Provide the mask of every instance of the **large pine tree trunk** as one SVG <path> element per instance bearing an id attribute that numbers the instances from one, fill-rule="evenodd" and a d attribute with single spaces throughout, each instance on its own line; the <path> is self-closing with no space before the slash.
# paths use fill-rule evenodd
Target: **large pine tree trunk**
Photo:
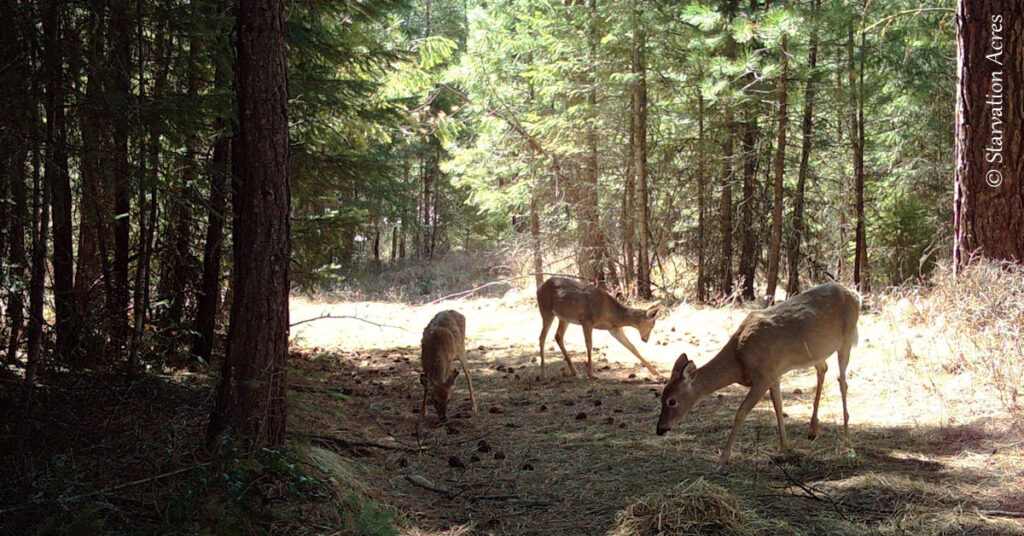
<path id="1" fill-rule="evenodd" d="M 975 254 L 994 259 L 1024 261 L 1024 130 L 1024 29 L 1024 4 L 1018 0 L 959 0 L 957 5 L 958 83 L 956 107 L 954 221 L 954 258 L 956 270 L 962 270 Z"/>
<path id="2" fill-rule="evenodd" d="M 289 141 L 287 110 L 286 30 L 283 0 L 239 0 L 237 36 L 238 44 L 237 64 L 240 158 L 238 165 L 240 187 L 234 233 L 234 282 L 230 324 L 220 384 L 208 431 L 208 440 L 212 442 L 229 426 L 235 434 L 254 443 L 280 444 L 284 439 L 287 418 L 286 389 L 289 325 L 290 202 Z"/>
<path id="3" fill-rule="evenodd" d="M 787 89 L 788 65 L 787 36 L 783 35 L 781 41 L 781 53 L 780 57 L 781 71 L 779 82 L 779 101 L 778 134 L 774 167 L 774 183 L 772 221 L 772 228 L 769 251 L 767 271 L 767 283 L 766 294 L 770 300 L 774 300 L 778 280 L 783 222 L 783 185 L 785 162 L 787 117 L 788 109 L 788 98 Z"/>
<path id="4" fill-rule="evenodd" d="M 801 127 L 802 140 L 801 145 L 801 152 L 796 189 L 794 195 L 792 221 L 792 232 L 787 248 L 788 268 L 787 297 L 793 296 L 800 292 L 799 274 L 801 258 L 801 245 L 805 231 L 804 212 L 804 197 L 809 169 L 809 160 L 813 131 L 813 112 L 815 97 L 816 72 L 818 45 L 817 31 L 813 31 L 811 38 L 808 64 L 809 68 L 804 97 L 804 106 Z M 817 14 L 818 0 L 813 0 L 812 5 L 812 13 Z"/>

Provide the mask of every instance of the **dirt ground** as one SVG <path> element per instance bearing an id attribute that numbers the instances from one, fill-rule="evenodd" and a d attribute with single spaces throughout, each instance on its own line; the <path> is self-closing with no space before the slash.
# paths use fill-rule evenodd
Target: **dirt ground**
<path id="1" fill-rule="evenodd" d="M 512 290 L 502 296 L 448 301 L 419 306 L 390 303 L 293 300 L 292 322 L 328 314 L 346 317 L 319 320 L 294 326 L 292 430 L 312 436 L 311 445 L 342 455 L 355 487 L 402 512 L 409 534 L 596 535 L 608 533 L 619 513 L 635 498 L 701 477 L 733 494 L 742 506 L 764 517 L 784 522 L 801 534 L 1024 534 L 1024 443 L 1000 412 L 998 400 L 967 373 L 939 364 L 956 356 L 956 348 L 943 347 L 937 334 L 901 327 L 890 314 L 865 314 L 860 321 L 860 344 L 852 353 L 849 376 L 850 435 L 843 438 L 841 403 L 832 359 L 820 408 L 821 431 L 815 441 L 806 439 L 814 385 L 813 369 L 793 372 L 783 378 L 784 407 L 792 450 L 781 454 L 770 401 L 759 402 L 743 427 L 726 472 L 716 471 L 715 463 L 745 389 L 732 385 L 702 402 L 666 437 L 654 435 L 663 380 L 654 377 L 606 332 L 595 332 L 595 380 L 571 377 L 552 339 L 547 340 L 548 383 L 540 383 L 537 341 L 541 324 L 531 294 Z M 467 316 L 467 349 L 479 410 L 472 412 L 464 378 L 458 379 L 447 426 L 441 426 L 431 408 L 420 421 L 419 344 L 422 329 L 436 311 L 456 309 Z M 699 366 L 714 356 L 745 314 L 743 310 L 694 308 L 683 303 L 664 313 L 646 345 L 628 328 L 627 333 L 640 351 L 667 375 L 677 355 L 685 351 Z M 566 345 L 582 376 L 587 360 L 580 329 L 574 326 L 566 334 Z"/>

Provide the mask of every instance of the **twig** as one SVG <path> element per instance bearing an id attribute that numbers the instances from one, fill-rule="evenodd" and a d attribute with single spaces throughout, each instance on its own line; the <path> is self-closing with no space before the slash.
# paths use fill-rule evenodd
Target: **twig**
<path id="1" fill-rule="evenodd" d="M 404 327 L 374 322 L 360 317 L 349 315 L 333 315 L 327 314 L 295 322 L 290 324 L 289 327 L 294 327 L 306 323 L 324 319 L 347 319 L 356 320 L 379 327 L 384 328 L 384 327 L 402 330 L 412 333 L 412 332 Z"/>
<path id="2" fill-rule="evenodd" d="M 354 441 L 338 437 L 316 435 L 307 437 L 312 442 L 318 442 L 336 448 L 346 449 L 361 448 L 375 448 L 385 450 L 407 452 L 418 452 L 426 449 L 422 448 L 415 448 L 398 445 L 390 445 L 376 442 L 366 441 Z"/>
<path id="3" fill-rule="evenodd" d="M 294 391 L 320 393 L 337 393 L 348 394 L 351 392 L 351 388 L 340 386 L 334 387 L 297 384 L 289 384 L 287 388 Z"/>
<path id="4" fill-rule="evenodd" d="M 544 507 L 549 506 L 553 503 L 549 499 L 524 497 L 519 495 L 509 494 L 511 495 L 489 495 L 467 496 L 465 500 L 472 501 L 507 501 L 526 506 L 533 506 Z M 460 495 L 461 493 L 448 488 L 439 487 L 420 475 L 408 474 L 404 478 L 413 485 L 444 495 L 450 499 L 454 498 Z"/>
<path id="5" fill-rule="evenodd" d="M 844 506 L 841 502 L 837 501 L 826 493 L 817 490 L 792 476 L 786 468 L 779 462 L 774 463 L 783 473 L 791 484 L 799 488 L 809 497 L 815 500 L 832 505 L 835 510 L 844 521 L 849 521 L 842 509 Z"/>
<path id="6" fill-rule="evenodd" d="M 423 305 L 432 305 L 448 299 L 470 295 L 484 288 L 501 284 L 510 284 L 511 281 L 533 277 L 537 275 L 563 277 L 576 279 L 584 281 L 591 282 L 589 279 L 573 275 L 557 273 L 539 272 L 535 272 L 520 276 L 516 276 L 504 279 L 492 281 L 473 288 L 468 290 L 462 291 L 445 296 L 426 303 Z"/>
<path id="7" fill-rule="evenodd" d="M 419 475 L 410 474 L 405 475 L 405 479 L 414 485 L 428 490 L 448 496 L 449 498 L 455 495 L 452 490 L 435 486 L 429 480 Z"/>
<path id="8" fill-rule="evenodd" d="M 27 502 L 0 510 L 0 514 L 4 514 L 26 508 L 35 505 L 50 502 L 54 502 L 60 504 L 75 502 L 94 496 L 108 494 L 115 491 L 158 480 L 193 470 L 197 468 L 207 466 L 211 462 L 206 462 L 145 478 L 123 483 L 99 490 L 68 497 L 59 497 L 55 499 L 41 499 L 31 500 Z"/>
<path id="9" fill-rule="evenodd" d="M 533 506 L 544 507 L 549 506 L 553 503 L 550 500 L 541 498 L 532 498 L 515 495 L 490 495 L 488 496 L 476 496 L 468 497 L 469 500 L 474 501 L 507 501 L 526 506 Z"/>

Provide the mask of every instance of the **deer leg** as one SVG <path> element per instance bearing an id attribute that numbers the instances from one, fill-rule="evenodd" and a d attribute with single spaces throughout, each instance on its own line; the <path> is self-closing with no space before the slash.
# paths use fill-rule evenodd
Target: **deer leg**
<path id="1" fill-rule="evenodd" d="M 721 456 L 719 466 L 724 467 L 728 462 L 731 455 L 731 449 L 741 426 L 747 416 L 752 409 L 769 388 L 768 384 L 762 383 L 753 385 L 737 411 L 734 420 L 734 425 L 729 435 Z"/>
<path id="2" fill-rule="evenodd" d="M 818 416 L 818 411 L 821 393 L 826 372 L 827 372 L 827 365 L 824 361 L 815 365 L 817 376 L 817 383 L 812 413 L 808 435 L 809 440 L 816 438 L 819 423 Z"/>
<path id="3" fill-rule="evenodd" d="M 844 428 L 844 435 L 848 433 L 848 426 L 849 416 L 847 406 L 847 388 L 846 371 L 850 355 L 850 346 L 845 346 L 840 349 L 838 354 L 839 372 L 839 382 L 843 406 Z"/>
<path id="4" fill-rule="evenodd" d="M 644 366 L 656 377 L 663 377 L 661 373 L 645 359 L 628 339 L 621 328 L 612 328 L 608 332 L 635 356 L 639 359 Z"/>
<path id="5" fill-rule="evenodd" d="M 570 324 L 560 318 L 559 323 L 556 330 L 555 339 L 564 357 L 573 376 L 578 376 L 577 372 L 564 345 L 564 335 L 569 325 Z"/>
<path id="6" fill-rule="evenodd" d="M 584 324 L 582 325 L 587 352 L 587 374 L 589 379 L 594 379 L 594 376 L 592 368 L 592 342 L 593 326 Z"/>
<path id="7" fill-rule="evenodd" d="M 541 374 L 542 379 L 546 379 L 544 348 L 548 332 L 554 319 L 554 315 L 550 313 L 546 315 L 542 313 L 542 319 L 543 325 L 539 340 L 540 344 Z"/>
<path id="8" fill-rule="evenodd" d="M 770 388 L 771 397 L 776 415 L 781 446 L 783 451 L 788 450 L 789 446 L 786 434 L 785 427 L 780 384 L 780 380 L 777 380 Z"/>
<path id="9" fill-rule="evenodd" d="M 420 415 L 421 419 L 425 417 L 426 406 L 427 402 L 428 392 L 426 388 L 424 388 L 424 392 L 420 411 Z"/>
<path id="10" fill-rule="evenodd" d="M 462 355 L 459 356 L 463 371 L 465 373 L 473 411 L 476 412 L 477 410 L 477 406 L 473 389 L 471 377 L 464 356 L 464 351 Z"/>

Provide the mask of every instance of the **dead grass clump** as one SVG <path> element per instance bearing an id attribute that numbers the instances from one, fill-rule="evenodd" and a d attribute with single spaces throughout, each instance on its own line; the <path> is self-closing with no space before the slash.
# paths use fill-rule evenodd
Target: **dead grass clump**
<path id="1" fill-rule="evenodd" d="M 952 355 L 946 357 L 941 365 L 944 371 L 953 375 L 968 371 L 974 372 L 997 392 L 1001 403 L 1019 426 L 1024 427 L 1024 340 L 1021 335 L 1024 327 L 1024 268 L 1014 264 L 982 260 L 976 260 L 955 277 L 949 269 L 937 270 L 930 293 L 904 296 L 902 309 L 907 320 L 927 327 L 932 334 L 941 334 L 947 339 Z"/>
<path id="2" fill-rule="evenodd" d="M 757 514 L 741 508 L 735 496 L 720 486 L 706 482 L 702 477 L 642 497 L 617 514 L 615 523 L 606 536 L 656 536 L 719 535 L 724 534 L 741 536 L 767 534 L 795 534 L 794 530 L 785 523 L 761 519 Z"/>

